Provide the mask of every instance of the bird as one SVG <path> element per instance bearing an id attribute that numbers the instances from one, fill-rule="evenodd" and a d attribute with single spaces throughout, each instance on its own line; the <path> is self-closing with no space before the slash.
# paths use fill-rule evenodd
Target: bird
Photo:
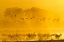
<path id="1" fill-rule="evenodd" d="M 55 21 L 57 19 L 52 20 Z"/>
<path id="2" fill-rule="evenodd" d="M 44 23 L 44 20 L 43 21 Z"/>
<path id="3" fill-rule="evenodd" d="M 36 18 L 34 17 L 33 17 L 31 18 Z"/>
<path id="4" fill-rule="evenodd" d="M 59 39 L 62 34 L 58 35 L 56 33 L 55 37 L 58 39 Z"/>
<path id="5" fill-rule="evenodd" d="M 15 16 L 16 18 L 16 15 Z"/>
<path id="6" fill-rule="evenodd" d="M 19 18 L 23 20 L 25 19 L 23 18 Z"/>
<path id="7" fill-rule="evenodd" d="M 46 20 L 44 17 L 43 20 Z"/>
<path id="8" fill-rule="evenodd" d="M 31 17 L 31 19 L 32 19 L 32 18 Z"/>
<path id="9" fill-rule="evenodd" d="M 58 22 L 60 18 L 58 18 L 57 20 Z"/>
<path id="10" fill-rule="evenodd" d="M 27 17 L 26 19 L 28 19 Z"/>

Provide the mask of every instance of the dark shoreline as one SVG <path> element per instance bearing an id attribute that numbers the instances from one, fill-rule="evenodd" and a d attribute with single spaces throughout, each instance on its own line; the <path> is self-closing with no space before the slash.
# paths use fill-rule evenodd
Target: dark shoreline
<path id="1" fill-rule="evenodd" d="M 64 42 L 64 40 L 47 40 L 45 41 L 0 41 L 3 42 Z"/>

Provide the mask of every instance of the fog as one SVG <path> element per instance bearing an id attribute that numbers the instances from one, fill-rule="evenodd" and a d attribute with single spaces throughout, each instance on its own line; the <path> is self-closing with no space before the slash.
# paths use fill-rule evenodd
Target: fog
<path id="1" fill-rule="evenodd" d="M 63 29 L 64 29 L 64 0 L 0 0 L 0 20 L 1 20 L 1 23 L 0 23 L 0 30 L 24 30 L 29 32 L 29 31 L 34 31 L 34 32 L 42 32 L 42 33 L 62 33 L 63 34 L 64 31 Z M 5 17 L 4 17 L 4 11 L 6 11 L 7 8 L 18 7 L 18 8 L 21 8 L 23 10 L 31 9 L 32 7 L 35 7 L 40 9 L 43 9 L 45 13 L 44 13 L 44 15 L 43 14 L 40 14 L 41 16 L 44 16 L 45 15 L 46 18 L 46 21 L 44 22 L 38 20 L 41 19 L 39 16 L 39 14 L 36 19 L 32 19 L 31 21 L 30 18 L 28 20 L 26 18 L 28 17 L 24 16 L 25 20 L 24 20 L 22 23 L 18 23 L 16 22 L 16 23 L 15 22 L 11 22 L 11 24 L 8 25 L 7 23 L 3 25 L 3 23 L 2 20 L 5 20 Z M 55 21 L 53 22 L 54 19 L 58 19 L 59 17 L 60 19 L 59 22 L 58 21 Z M 19 17 L 21 17 L 20 15 L 16 19 L 18 19 Z M 6 18 L 7 20 L 11 18 Z M 50 18 L 50 20 L 48 20 Z M 38 18 L 40 18 L 38 19 Z M 24 21 L 26 21 L 24 22 Z M 30 13 L 29 13 L 30 14 Z M 29 15 L 30 16 L 30 15 Z M 36 15 L 35 15 L 36 16 Z M 19 21 L 20 22 L 20 21 Z M 26 23 L 25 23 L 26 22 Z M 25 24 L 24 23 L 25 23 Z M 6 25 L 7 24 L 7 25 Z M 44 26 L 43 26 L 44 25 Z M 35 31 L 36 30 L 36 31 Z"/>

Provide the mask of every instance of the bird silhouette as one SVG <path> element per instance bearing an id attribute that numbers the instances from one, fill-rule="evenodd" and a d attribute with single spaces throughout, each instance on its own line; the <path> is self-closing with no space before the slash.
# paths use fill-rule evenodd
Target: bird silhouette
<path id="1" fill-rule="evenodd" d="M 57 19 L 52 20 L 55 21 Z"/>
<path id="2" fill-rule="evenodd" d="M 26 19 L 28 19 L 27 17 Z"/>
<path id="3" fill-rule="evenodd" d="M 31 18 L 36 18 L 34 17 L 33 17 Z"/>
<path id="4" fill-rule="evenodd" d="M 25 19 L 23 18 L 19 18 L 23 20 Z"/>
<path id="5" fill-rule="evenodd" d="M 47 20 L 45 18 L 42 19 Z"/>
<path id="6" fill-rule="evenodd" d="M 32 19 L 32 18 L 31 17 L 31 19 Z"/>
<path id="7" fill-rule="evenodd" d="M 6 14 L 5 16 L 7 16 Z"/>
<path id="8" fill-rule="evenodd" d="M 57 20 L 58 22 L 60 18 L 58 18 Z"/>
<path id="9" fill-rule="evenodd" d="M 16 18 L 16 15 L 15 16 Z"/>
<path id="10" fill-rule="evenodd" d="M 45 21 L 44 19 L 43 22 Z"/>
<path id="11" fill-rule="evenodd" d="M 59 18 L 57 19 L 52 20 L 54 21 L 56 21 L 54 20 L 59 21 Z"/>

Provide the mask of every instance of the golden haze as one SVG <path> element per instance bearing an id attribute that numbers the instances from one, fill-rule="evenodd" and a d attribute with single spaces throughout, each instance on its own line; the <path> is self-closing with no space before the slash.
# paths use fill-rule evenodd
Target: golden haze
<path id="1" fill-rule="evenodd" d="M 4 18 L 3 13 L 6 10 L 6 8 L 19 7 L 19 8 L 22 8 L 24 10 L 32 7 L 36 7 L 37 8 L 43 9 L 47 11 L 47 14 L 46 17 L 48 19 L 50 17 L 51 19 L 50 21 L 46 20 L 46 28 L 42 27 L 43 24 L 40 24 L 39 26 L 37 23 L 39 22 L 36 23 L 37 24 L 36 27 L 34 26 L 32 27 L 32 24 L 30 23 L 30 20 L 27 21 L 27 24 L 23 25 L 24 28 L 25 28 L 25 30 L 28 30 L 29 29 L 34 31 L 37 30 L 37 33 L 39 31 L 44 33 L 44 32 L 47 33 L 48 32 L 48 33 L 63 33 L 64 32 L 64 0 L 0 0 L 0 18 L 1 18 L 1 21 Z M 12 30 L 17 30 L 18 29 L 19 30 L 18 28 L 20 28 L 21 31 L 23 28 L 21 28 L 21 26 L 18 25 L 18 24 L 17 25 L 18 27 L 14 27 L 13 25 L 12 27 L 9 28 L 5 28 L 5 27 L 2 28 L 0 26 L 1 30 L 6 30 L 7 29 L 10 30 L 11 28 Z M 60 21 L 59 22 L 54 22 L 52 20 L 56 18 L 60 18 Z M 3 23 L 0 23 L 0 25 Z M 28 25 L 27 27 L 26 25 Z M 37 26 L 38 25 L 38 27 Z M 44 23 L 45 24 L 45 23 Z M 3 29 L 4 28 L 4 29 Z M 28 32 L 29 32 L 29 31 Z"/>

